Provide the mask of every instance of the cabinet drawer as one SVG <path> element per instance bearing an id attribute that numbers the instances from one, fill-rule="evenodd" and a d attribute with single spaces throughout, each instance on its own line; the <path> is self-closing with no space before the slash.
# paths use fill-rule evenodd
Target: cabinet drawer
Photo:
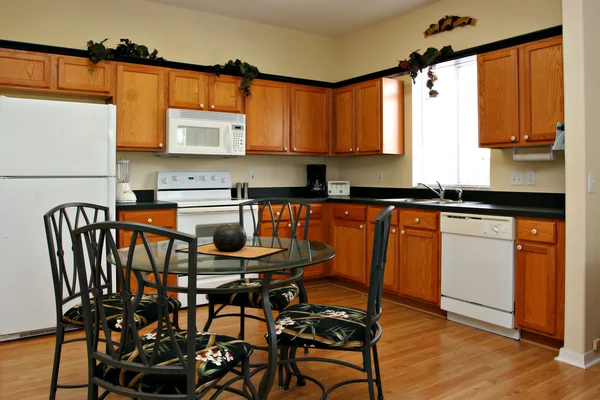
<path id="1" fill-rule="evenodd" d="M 162 209 L 160 210 L 141 210 L 121 211 L 119 214 L 119 220 L 129 222 L 147 224 L 155 226 L 176 229 L 176 213 L 175 209 Z"/>
<path id="2" fill-rule="evenodd" d="M 388 207 L 378 206 L 369 206 L 367 209 L 367 220 L 370 222 L 374 223 L 377 217 L 379 216 L 380 212 L 387 208 Z M 392 214 L 392 218 L 391 223 L 392 226 L 398 226 L 399 224 L 399 210 L 395 209 Z"/>
<path id="3" fill-rule="evenodd" d="M 409 227 L 432 230 L 438 230 L 439 212 L 435 212 L 419 210 L 402 210 L 400 214 L 400 223 L 402 227 Z"/>
<path id="4" fill-rule="evenodd" d="M 323 215 L 323 205 L 321 204 L 310 204 L 310 217 L 311 219 L 316 218 L 321 218 Z M 303 207 L 302 212 L 300 215 L 300 219 L 301 219 L 305 218 L 306 212 L 306 208 Z M 295 206 L 294 212 L 296 215 L 297 211 L 297 207 L 299 206 Z"/>
<path id="5" fill-rule="evenodd" d="M 273 218 L 276 223 L 281 213 L 282 214 L 281 219 L 282 221 L 286 221 L 290 220 L 290 212 L 288 207 L 285 207 L 281 204 L 272 204 L 272 211 L 268 206 L 264 207 L 264 210 L 261 217 L 261 221 L 265 221 L 270 222 L 271 220 L 271 213 L 273 213 Z M 294 212 L 294 210 L 291 211 Z"/>
<path id="6" fill-rule="evenodd" d="M 334 218 L 346 219 L 360 221 L 366 221 L 366 206 L 355 205 L 347 204 L 336 204 L 333 208 L 333 212 Z"/>
<path id="7" fill-rule="evenodd" d="M 535 219 L 523 219 L 517 218 L 517 239 L 522 240 L 544 243 L 555 244 L 557 239 L 557 225 L 556 221 Z"/>

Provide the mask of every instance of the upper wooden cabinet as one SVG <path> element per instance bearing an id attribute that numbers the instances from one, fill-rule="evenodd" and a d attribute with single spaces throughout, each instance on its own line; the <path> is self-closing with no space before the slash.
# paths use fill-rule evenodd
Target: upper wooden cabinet
<path id="1" fill-rule="evenodd" d="M 539 146 L 554 143 L 556 123 L 564 120 L 564 96 L 562 46 L 562 37 L 558 36 L 510 48 L 483 54 L 478 56 L 479 126 L 479 142 L 481 147 Z"/>
<path id="2" fill-rule="evenodd" d="M 327 154 L 329 150 L 330 97 L 329 96 L 330 90 L 326 88 L 295 85 L 291 85 L 291 124 L 290 141 L 291 151 L 295 153 Z"/>
<path id="3" fill-rule="evenodd" d="M 159 151 L 164 148 L 165 141 L 167 93 L 167 74 L 164 68 L 146 66 L 123 63 L 119 63 L 117 67 L 117 87 L 116 91 L 117 119 L 117 148 L 123 150 L 136 150 Z"/>
<path id="4" fill-rule="evenodd" d="M 380 78 L 335 90 L 334 98 L 334 113 L 335 129 L 333 153 L 339 155 L 376 154 L 404 154 L 404 89 L 403 82 L 395 79 L 387 78 Z"/>
<path id="5" fill-rule="evenodd" d="M 115 63 L 107 62 L 101 62 L 94 64 L 87 59 L 74 57 L 65 57 L 59 56 L 57 62 L 57 85 L 58 89 L 87 92 L 94 92 L 105 93 L 108 95 L 113 95 L 115 84 Z"/>
<path id="6" fill-rule="evenodd" d="M 240 88 L 241 78 L 230 76 L 222 75 L 218 77 L 209 74 L 208 81 L 209 111 L 220 111 L 225 112 L 240 113 L 244 112 L 244 96 Z"/>
<path id="7" fill-rule="evenodd" d="M 51 88 L 52 84 L 52 60 L 51 55 L 47 54 L 27 52 L 23 51 L 0 49 L 0 85 L 28 88 Z"/>
<path id="8" fill-rule="evenodd" d="M 253 152 L 264 153 L 273 152 L 277 153 L 286 152 L 289 147 L 289 84 L 260 80 L 255 80 L 252 85 L 252 95 L 247 97 L 245 101 L 246 117 L 246 150 L 249 154 Z"/>
<path id="9" fill-rule="evenodd" d="M 208 74 L 196 72 L 177 70 L 169 70 L 169 91 L 168 102 L 169 108 L 176 108 L 204 110 L 208 108 Z"/>

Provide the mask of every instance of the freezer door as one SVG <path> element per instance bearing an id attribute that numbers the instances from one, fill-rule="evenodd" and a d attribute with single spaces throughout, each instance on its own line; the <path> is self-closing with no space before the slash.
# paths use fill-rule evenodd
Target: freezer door
<path id="1" fill-rule="evenodd" d="M 115 176 L 116 141 L 116 107 L 111 105 L 11 98 L 0 96 L 0 172 L 1 176 Z"/>
<path id="2" fill-rule="evenodd" d="M 0 341 L 2 335 L 52 328 L 56 327 L 56 318 L 53 285 L 48 250 L 43 221 L 43 215 L 55 206 L 69 202 L 88 202 L 111 207 L 111 218 L 114 218 L 114 178 L 84 178 L 62 179 L 0 179 L 0 254 L 2 258 L 0 265 L 0 304 Z"/>

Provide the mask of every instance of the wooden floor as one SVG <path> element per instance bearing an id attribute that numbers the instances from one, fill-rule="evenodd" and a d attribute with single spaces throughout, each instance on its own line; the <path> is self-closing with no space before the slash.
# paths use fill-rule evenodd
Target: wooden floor
<path id="1" fill-rule="evenodd" d="M 586 371 L 554 361 L 557 352 L 530 344 L 516 341 L 455 323 L 385 301 L 382 322 L 384 333 L 379 346 L 385 399 L 581 399 L 600 399 L 600 367 Z M 0 399 L 47 399 L 55 338 L 47 336 L 0 344 Z M 345 305 L 363 308 L 366 300 L 363 295 L 335 285 L 328 284 L 309 288 L 309 296 L 312 302 Z M 86 380 L 85 349 L 79 342 L 65 347 L 61 373 L 62 383 L 76 383 Z M 342 367 L 319 363 L 300 364 L 304 373 L 320 378 L 326 386 L 351 377 L 363 377 L 359 373 Z M 287 394 L 275 386 L 268 399 L 318 399 L 320 394 L 316 386 L 310 383 L 303 387 L 293 385 Z M 366 384 L 355 384 L 333 392 L 332 399 L 368 399 Z M 264 327 L 257 321 L 249 321 L 247 340 L 253 343 L 263 344 Z M 218 319 L 211 330 L 236 335 L 237 329 L 234 319 Z M 339 359 L 359 362 L 360 356 L 352 353 L 311 350 L 311 355 L 332 355 Z M 85 390 L 59 390 L 57 399 L 85 399 Z M 264 353 L 257 351 L 252 356 L 256 362 L 265 357 Z M 199 321 L 204 321 L 206 313 L 204 308 L 198 312 Z M 240 398 L 232 395 L 223 395 L 223 399 Z M 111 394 L 108 399 L 122 399 Z M 81 333 L 70 333 L 71 338 Z"/>

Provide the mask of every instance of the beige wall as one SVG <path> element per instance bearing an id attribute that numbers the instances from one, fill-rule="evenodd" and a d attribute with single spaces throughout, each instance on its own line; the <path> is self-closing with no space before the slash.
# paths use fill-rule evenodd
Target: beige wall
<path id="1" fill-rule="evenodd" d="M 425 49 L 430 46 L 439 48 L 451 44 L 455 51 L 562 24 L 561 23 L 561 0 L 510 0 L 499 2 L 495 0 L 444 0 L 405 15 L 340 39 L 337 46 L 338 75 L 343 79 L 391 67 L 417 49 Z M 405 110 L 406 156 L 378 156 L 343 159 L 340 164 L 340 177 L 351 181 L 353 185 L 366 186 L 398 187 L 412 186 L 412 141 L 411 80 L 405 78 Z M 551 192 L 564 192 L 564 156 L 558 152 L 557 160 L 550 162 L 512 162 L 512 150 L 491 150 L 491 190 Z M 422 33 L 429 24 L 444 15 L 468 15 L 478 19 L 476 27 L 465 27 L 424 39 Z M 509 186 L 510 171 L 536 171 L 536 186 Z M 384 171 L 384 183 L 377 183 L 377 171 Z"/>

